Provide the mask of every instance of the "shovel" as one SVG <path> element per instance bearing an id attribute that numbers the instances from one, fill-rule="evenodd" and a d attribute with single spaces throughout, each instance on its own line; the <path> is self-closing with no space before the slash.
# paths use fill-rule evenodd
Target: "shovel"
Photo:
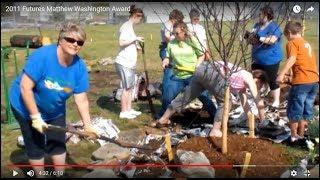
<path id="1" fill-rule="evenodd" d="M 149 89 L 149 79 L 148 74 L 146 61 L 145 54 L 145 46 L 144 42 L 139 42 L 140 47 L 141 45 L 142 50 L 142 54 L 145 74 L 146 80 L 145 86 L 146 90 L 147 97 L 149 105 L 149 106 L 153 120 L 156 120 L 156 114 L 152 99 Z"/>
<path id="2" fill-rule="evenodd" d="M 101 135 L 100 136 L 100 137 L 96 139 L 99 139 L 104 140 L 118 145 L 122 147 L 129 148 L 134 148 L 148 150 L 154 150 L 158 148 L 156 148 L 140 146 L 132 144 L 128 144 L 126 143 L 120 142 L 117 140 L 113 138 L 109 138 L 105 136 Z M 66 128 L 65 128 L 58 126 L 48 124 L 48 126 L 47 130 L 49 130 L 61 132 L 67 132 L 71 133 L 76 134 L 83 137 L 92 137 L 92 135 L 93 134 L 82 131 L 74 130 Z"/>

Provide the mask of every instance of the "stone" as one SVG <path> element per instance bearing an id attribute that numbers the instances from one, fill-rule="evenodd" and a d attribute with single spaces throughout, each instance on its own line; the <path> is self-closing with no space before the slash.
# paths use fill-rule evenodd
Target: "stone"
<path id="1" fill-rule="evenodd" d="M 83 178 L 118 178 L 118 176 L 116 176 L 113 170 L 109 169 L 97 169 L 83 176 Z"/>
<path id="2" fill-rule="evenodd" d="M 309 178 L 319 178 L 319 164 L 313 168 L 309 170 L 310 174 Z"/>
<path id="3" fill-rule="evenodd" d="M 119 169 L 120 165 L 124 162 L 125 162 L 129 159 L 130 155 L 131 154 L 124 153 L 122 154 L 116 156 L 116 157 L 109 160 L 101 160 L 95 161 L 90 164 L 93 166 L 88 166 L 87 169 L 91 169 L 92 170 L 100 168 L 104 168 L 104 169 L 109 165 L 108 169 L 109 168 L 114 170 Z"/>
<path id="4" fill-rule="evenodd" d="M 290 170 L 286 170 L 285 172 L 281 174 L 280 178 L 288 178 L 292 175 L 290 175 Z"/>
<path id="5" fill-rule="evenodd" d="M 126 167 L 122 167 L 120 168 L 120 172 L 123 174 L 128 178 L 133 178 L 134 175 L 137 168 L 136 167 L 134 163 L 130 162 L 129 161 L 126 165 L 128 166 Z"/>
<path id="6" fill-rule="evenodd" d="M 119 142 L 123 142 L 127 144 L 137 144 L 143 140 L 146 135 L 146 134 L 143 130 L 139 129 L 133 129 L 126 131 L 122 131 L 118 134 L 119 136 L 119 138 L 117 139 Z"/>
<path id="7" fill-rule="evenodd" d="M 190 165 L 194 164 L 195 165 L 197 164 L 210 165 L 210 163 L 208 159 L 204 154 L 203 152 L 195 152 L 182 150 L 178 149 L 180 150 L 177 150 L 177 155 L 179 163 L 183 165 Z M 214 178 L 215 176 L 215 171 L 212 167 L 208 166 L 197 166 L 189 167 L 183 166 L 179 168 L 179 172 L 180 171 L 186 175 L 186 177 L 191 178 Z"/>
<path id="8" fill-rule="evenodd" d="M 101 147 L 92 153 L 93 158 L 99 160 L 106 160 L 106 161 L 110 160 L 115 157 L 120 157 L 125 156 L 130 154 L 130 150 L 126 148 L 120 147 L 120 146 L 113 143 L 109 143 Z"/>

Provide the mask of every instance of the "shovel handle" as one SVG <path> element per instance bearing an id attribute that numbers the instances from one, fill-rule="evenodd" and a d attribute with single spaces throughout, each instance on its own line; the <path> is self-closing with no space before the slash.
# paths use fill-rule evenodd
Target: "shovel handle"
<path id="1" fill-rule="evenodd" d="M 79 131 L 75 130 L 73 130 L 65 128 L 59 126 L 51 125 L 49 124 L 47 129 L 50 130 L 52 130 L 62 132 L 68 132 L 79 135 L 85 137 L 90 136 L 84 132 Z"/>
<path id="2" fill-rule="evenodd" d="M 104 140 L 110 142 L 111 142 L 118 145 L 122 147 L 130 148 L 134 148 L 150 150 L 155 150 L 155 148 L 145 147 L 140 146 L 132 144 L 125 144 L 118 141 L 113 138 L 109 138 L 105 136 L 101 135 L 100 135 L 98 139 Z M 76 130 L 73 130 L 65 128 L 59 126 L 51 125 L 49 124 L 47 129 L 61 132 L 67 132 L 71 133 L 76 134 L 83 137 L 89 137 L 89 135 L 85 132 L 80 131 Z"/>

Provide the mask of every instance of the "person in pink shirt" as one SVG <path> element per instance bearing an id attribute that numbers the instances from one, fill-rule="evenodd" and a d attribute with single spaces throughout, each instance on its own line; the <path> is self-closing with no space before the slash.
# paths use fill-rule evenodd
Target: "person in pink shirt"
<path id="1" fill-rule="evenodd" d="M 218 137 L 222 137 L 221 126 L 221 122 L 223 113 L 224 99 L 225 87 L 226 79 L 225 75 L 233 72 L 229 78 L 230 88 L 230 92 L 234 95 L 240 95 L 241 103 L 246 114 L 250 111 L 250 107 L 247 100 L 248 95 L 247 90 L 249 90 L 249 94 L 253 97 L 258 109 L 259 122 L 258 127 L 263 125 L 264 119 L 265 119 L 264 104 L 262 100 L 258 91 L 262 86 L 267 84 L 268 78 L 265 72 L 260 70 L 256 70 L 251 73 L 245 70 L 240 68 L 232 67 L 235 65 L 228 63 L 227 68 L 222 61 L 217 61 L 213 62 L 207 61 L 203 61 L 198 67 L 195 72 L 192 80 L 190 84 L 186 87 L 185 91 L 174 99 L 169 106 L 162 117 L 159 119 L 158 123 L 165 125 L 171 124 L 169 118 L 177 111 L 181 111 L 183 107 L 190 103 L 194 99 L 200 95 L 204 90 L 208 90 L 215 98 L 218 104 L 218 108 L 214 118 L 213 128 L 210 133 L 210 136 Z M 229 102 L 231 108 L 232 103 Z M 228 71 L 230 73 L 225 73 Z"/>

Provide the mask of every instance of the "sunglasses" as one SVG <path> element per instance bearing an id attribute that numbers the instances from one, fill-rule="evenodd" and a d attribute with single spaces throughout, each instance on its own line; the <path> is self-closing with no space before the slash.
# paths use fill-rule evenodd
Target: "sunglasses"
<path id="1" fill-rule="evenodd" d="M 185 32 L 178 32 L 180 33 L 176 32 L 171 33 L 175 36 L 176 36 L 180 34 Z"/>
<path id="2" fill-rule="evenodd" d="M 85 41 L 78 41 L 73 38 L 67 37 L 62 38 L 68 42 L 69 43 L 74 44 L 76 41 L 78 46 L 83 46 L 84 42 Z"/>

